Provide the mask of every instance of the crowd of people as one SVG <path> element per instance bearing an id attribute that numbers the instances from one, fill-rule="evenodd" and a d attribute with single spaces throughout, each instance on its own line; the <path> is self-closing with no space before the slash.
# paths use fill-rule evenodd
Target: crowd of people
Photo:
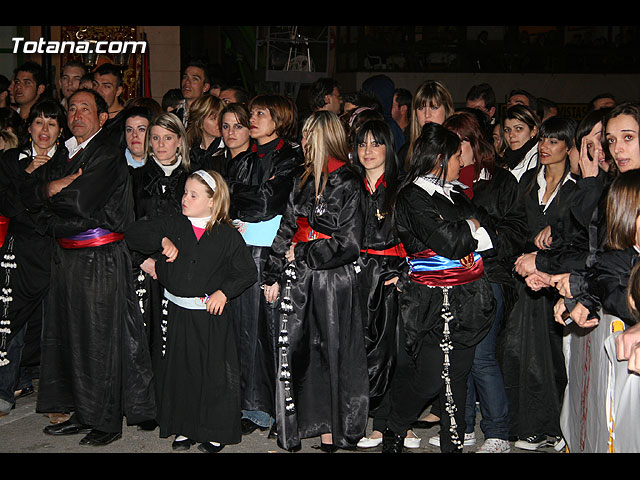
<path id="1" fill-rule="evenodd" d="M 616 337 L 618 361 L 627 361 L 632 376 L 640 373 L 639 295 L 640 215 L 640 104 L 599 94 L 581 120 L 562 116 L 555 103 L 514 88 L 501 116 L 491 85 L 472 85 L 458 108 L 445 84 L 425 80 L 414 92 L 398 87 L 386 74 L 369 77 L 357 92 L 343 92 L 335 79 L 323 78 L 310 85 L 304 110 L 286 95 L 223 85 L 211 78 L 206 64 L 194 60 L 184 67 L 180 87 L 166 92 L 161 103 L 141 96 L 122 102 L 122 70 L 106 62 L 93 70 L 74 60 L 61 68 L 58 99 L 47 95 L 42 66 L 30 61 L 16 69 L 0 95 L 0 222 L 2 301 L 0 323 L 0 415 L 10 415 L 18 399 L 37 391 L 36 411 L 49 417 L 45 435 L 83 434 L 81 445 L 104 446 L 121 438 L 123 421 L 172 439 L 171 449 L 215 453 L 260 429 L 286 451 L 300 451 L 302 439 L 319 438 L 318 448 L 324 452 L 382 447 L 382 453 L 398 453 L 422 445 L 416 429 L 440 425 L 428 443 L 450 453 L 476 443 L 476 416 L 484 438 L 478 452 L 493 453 L 567 446 L 561 418 L 569 377 L 566 337 L 598 328 L 605 313 L 622 321 L 626 328 Z"/>

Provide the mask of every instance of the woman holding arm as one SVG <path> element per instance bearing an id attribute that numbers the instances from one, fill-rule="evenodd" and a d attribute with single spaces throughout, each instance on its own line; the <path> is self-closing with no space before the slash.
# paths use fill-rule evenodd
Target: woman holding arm
<path id="1" fill-rule="evenodd" d="M 398 284 L 400 291 L 400 316 L 405 332 L 405 347 L 411 359 L 411 376 L 391 398 L 391 407 L 384 434 L 383 452 L 400 453 L 407 431 L 428 401 L 438 395 L 442 409 L 440 447 L 442 452 L 462 452 L 465 427 L 465 407 L 467 378 L 473 362 L 475 345 L 487 334 L 494 316 L 495 300 L 489 283 L 485 276 L 483 260 L 479 252 L 492 246 L 484 226 L 489 221 L 459 189 L 458 176 L 461 166 L 461 148 L 458 136 L 437 123 L 427 123 L 415 143 L 408 173 L 397 194 L 394 217 L 399 236 L 408 254 L 409 274 L 402 276 Z"/>

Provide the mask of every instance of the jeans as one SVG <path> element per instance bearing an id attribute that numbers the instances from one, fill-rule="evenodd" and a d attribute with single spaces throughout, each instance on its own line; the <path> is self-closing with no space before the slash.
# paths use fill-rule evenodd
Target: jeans
<path id="1" fill-rule="evenodd" d="M 257 425 L 261 427 L 270 427 L 273 423 L 273 419 L 268 413 L 256 410 L 252 411 L 246 410 L 242 410 L 242 418 L 246 418 L 250 420 Z"/>
<path id="2" fill-rule="evenodd" d="M 7 359 L 11 362 L 4 366 L 0 366 L 0 412 L 9 413 L 15 403 L 14 391 L 32 386 L 32 380 L 24 368 L 20 367 L 22 352 L 24 345 L 24 338 L 28 325 L 24 325 L 22 329 L 15 335 L 10 340 L 7 347 Z"/>
<path id="3" fill-rule="evenodd" d="M 466 433 L 473 432 L 475 424 L 476 401 L 479 401 L 482 418 L 480 425 L 486 439 L 491 438 L 496 438 L 504 440 L 508 440 L 508 402 L 504 386 L 503 376 L 496 357 L 496 345 L 504 311 L 502 293 L 499 285 L 492 283 L 492 287 L 497 304 L 496 314 L 491 329 L 487 335 L 476 347 L 474 360 L 468 380 L 467 397 L 465 412 L 467 429 Z"/>

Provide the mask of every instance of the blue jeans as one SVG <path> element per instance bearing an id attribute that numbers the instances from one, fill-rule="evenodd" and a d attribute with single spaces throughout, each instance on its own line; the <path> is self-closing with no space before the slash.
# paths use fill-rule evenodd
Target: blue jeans
<path id="1" fill-rule="evenodd" d="M 465 413 L 467 426 L 466 433 L 472 433 L 475 425 L 476 401 L 479 401 L 482 418 L 480 425 L 486 439 L 491 438 L 496 438 L 504 440 L 508 440 L 508 402 L 504 386 L 503 376 L 496 357 L 496 350 L 497 340 L 504 312 L 502 293 L 499 285 L 493 283 L 491 284 L 497 303 L 496 314 L 491 328 L 488 334 L 476 347 L 474 360 L 468 380 L 467 397 Z"/>
<path id="2" fill-rule="evenodd" d="M 15 403 L 14 391 L 32 386 L 32 379 L 25 371 L 25 369 L 20 367 L 22 352 L 24 345 L 24 338 L 27 328 L 25 324 L 17 334 L 12 337 L 7 346 L 7 359 L 11 362 L 4 366 L 0 366 L 0 411 L 4 413 L 9 413 Z"/>
<path id="3" fill-rule="evenodd" d="M 247 418 L 257 425 L 261 427 L 271 427 L 272 423 L 273 423 L 273 419 L 268 413 L 257 410 L 252 411 L 246 410 L 242 410 L 242 418 Z"/>

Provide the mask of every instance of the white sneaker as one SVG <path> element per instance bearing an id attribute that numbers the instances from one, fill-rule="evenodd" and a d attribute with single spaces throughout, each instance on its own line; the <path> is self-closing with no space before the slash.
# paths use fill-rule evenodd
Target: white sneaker
<path id="1" fill-rule="evenodd" d="M 465 433 L 463 446 L 471 446 L 475 445 L 476 441 L 475 436 L 475 431 L 470 433 Z M 440 435 L 436 434 L 429 439 L 429 444 L 440 447 Z"/>
<path id="2" fill-rule="evenodd" d="M 554 450 L 559 452 L 566 448 L 566 443 L 563 437 L 555 437 L 555 441 L 553 445 Z"/>
<path id="3" fill-rule="evenodd" d="M 482 446 L 475 453 L 510 453 L 510 446 L 509 441 L 495 438 L 486 439 Z"/>
<path id="4" fill-rule="evenodd" d="M 411 431 L 411 436 L 406 436 L 404 440 L 404 447 L 407 448 L 412 449 L 416 449 L 420 447 L 421 439 L 414 433 L 416 432 Z"/>
<path id="5" fill-rule="evenodd" d="M 357 446 L 359 448 L 367 449 L 368 448 L 372 448 L 376 447 L 382 443 L 383 439 L 382 437 L 377 438 L 363 437 L 358 441 Z"/>

